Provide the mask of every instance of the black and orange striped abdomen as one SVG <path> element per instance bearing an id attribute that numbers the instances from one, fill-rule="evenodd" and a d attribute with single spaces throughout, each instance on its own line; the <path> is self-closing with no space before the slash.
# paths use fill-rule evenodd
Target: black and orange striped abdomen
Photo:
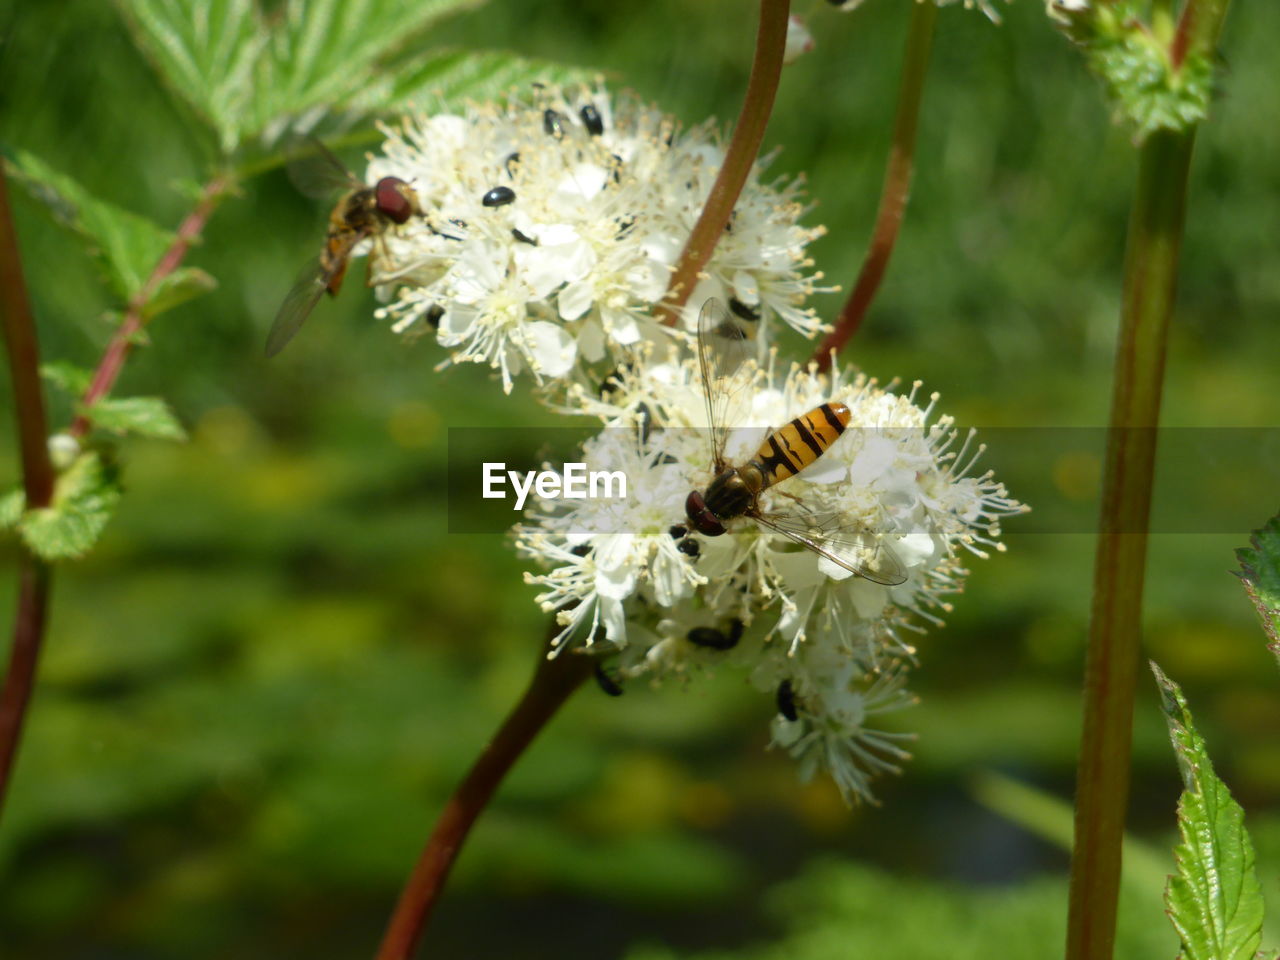
<path id="1" fill-rule="evenodd" d="M 817 460 L 843 434 L 852 416 L 847 406 L 838 402 L 829 402 L 816 407 L 769 434 L 752 459 L 760 466 L 767 487 L 793 476 Z"/>

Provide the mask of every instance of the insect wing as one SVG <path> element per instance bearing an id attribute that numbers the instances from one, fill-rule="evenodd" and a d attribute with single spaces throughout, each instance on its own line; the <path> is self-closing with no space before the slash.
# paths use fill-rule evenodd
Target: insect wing
<path id="1" fill-rule="evenodd" d="M 322 143 L 314 137 L 299 135 L 288 142 L 285 149 L 286 159 L 286 170 L 291 181 L 302 194 L 315 198 L 328 198 L 339 192 L 363 188 L 364 184 Z"/>
<path id="2" fill-rule="evenodd" d="M 748 342 L 744 331 L 731 317 L 725 305 L 719 299 L 711 298 L 704 302 L 699 316 L 698 331 L 698 352 L 712 446 L 712 460 L 717 474 L 726 467 L 725 448 L 729 432 L 728 415 L 734 400 L 745 384 L 739 372 L 748 354 Z"/>
<path id="3" fill-rule="evenodd" d="M 323 294 L 334 271 L 325 268 L 318 257 L 310 261 L 299 274 L 280 307 L 276 315 L 266 341 L 265 354 L 267 358 L 274 357 L 290 342 L 303 325 Z"/>
<path id="4" fill-rule="evenodd" d="M 823 516 L 788 513 L 751 514 L 757 522 L 861 577 L 885 586 L 896 586 L 906 581 L 907 573 L 901 561 L 881 538 L 867 530 L 843 524 L 838 515 Z"/>
<path id="5" fill-rule="evenodd" d="M 360 231 L 345 231 L 328 237 L 328 248 L 324 256 L 319 256 L 308 263 L 299 274 L 277 313 L 268 337 L 265 353 L 268 358 L 275 356 L 292 340 L 335 277 L 345 271 L 351 251 L 368 235 Z"/>

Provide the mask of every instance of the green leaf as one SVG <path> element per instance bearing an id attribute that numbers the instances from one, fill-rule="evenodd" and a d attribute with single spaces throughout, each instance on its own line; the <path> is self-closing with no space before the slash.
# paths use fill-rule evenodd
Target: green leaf
<path id="1" fill-rule="evenodd" d="M 479 4 L 480 0 L 288 0 L 285 12 L 271 36 L 267 55 L 259 68 L 256 130 L 282 116 L 296 114 L 317 107 L 339 107 L 362 94 L 369 85 L 376 84 L 377 67 L 399 50 L 409 46 L 431 24 L 444 17 Z"/>
<path id="2" fill-rule="evenodd" d="M 567 85 L 589 82 L 595 74 L 586 70 L 542 60 L 529 59 L 504 51 L 435 50 L 398 64 L 389 73 L 386 83 L 371 87 L 357 105 L 367 111 L 386 111 L 403 110 L 417 103 L 460 105 L 468 100 L 482 100 L 498 98 L 508 94 L 514 88 L 527 88 L 534 81 L 555 85 Z"/>
<path id="3" fill-rule="evenodd" d="M 1236 556 L 1241 565 L 1240 576 L 1244 584 L 1246 592 L 1258 612 L 1272 652 L 1280 659 L 1280 514 L 1250 536 L 1251 547 L 1236 549 Z"/>
<path id="4" fill-rule="evenodd" d="M 165 276 L 153 289 L 143 311 L 145 319 L 149 319 L 213 290 L 217 285 L 217 281 L 207 272 L 195 267 L 182 267 Z"/>
<path id="5" fill-rule="evenodd" d="M 107 462 L 99 452 L 90 451 L 81 455 L 72 466 L 58 477 L 52 504 L 47 508 L 31 510 L 22 515 L 19 525 L 20 534 L 29 548 L 41 558 L 50 561 L 80 557 L 94 545 L 109 520 L 120 495 L 117 472 L 113 464 Z"/>
<path id="6" fill-rule="evenodd" d="M 64 361 L 56 361 L 40 365 L 40 373 L 43 378 L 65 393 L 77 399 L 85 393 L 92 382 L 93 372 Z"/>
<path id="7" fill-rule="evenodd" d="M 10 491 L 0 498 L 0 529 L 6 530 L 15 527 L 20 523 L 25 505 L 25 494 L 23 488 L 19 487 Z"/>
<path id="8" fill-rule="evenodd" d="M 254 97 L 265 92 L 255 89 L 255 69 L 268 34 L 251 0 L 115 0 L 137 46 L 145 53 L 168 86 L 214 130 L 222 152 L 231 153 L 241 141 L 241 122 L 250 109 Z"/>
<path id="9" fill-rule="evenodd" d="M 1244 812 L 1215 774 L 1203 740 L 1194 728 L 1192 717 L 1181 690 L 1152 662 L 1151 667 L 1162 695 L 1162 704 L 1185 786 L 1178 805 L 1180 842 L 1175 850 L 1178 873 L 1168 879 L 1165 898 L 1168 913 L 1182 943 L 1182 956 L 1186 960 L 1252 960 L 1260 943 L 1263 908 L 1261 889 L 1254 865 L 1254 848 L 1244 826 Z"/>
<path id="10" fill-rule="evenodd" d="M 185 431 L 165 401 L 157 397 L 101 398 L 84 412 L 96 427 L 120 433 L 132 433 L 154 438 L 182 441 L 186 439 Z"/>
<path id="11" fill-rule="evenodd" d="M 36 198 L 48 207 L 56 219 L 88 241 L 91 253 L 102 267 L 112 288 L 122 300 L 128 301 L 137 294 L 161 257 L 173 241 L 174 235 L 147 218 L 95 197 L 74 179 L 56 170 L 31 153 L 19 150 L 7 166 L 12 175 Z"/>

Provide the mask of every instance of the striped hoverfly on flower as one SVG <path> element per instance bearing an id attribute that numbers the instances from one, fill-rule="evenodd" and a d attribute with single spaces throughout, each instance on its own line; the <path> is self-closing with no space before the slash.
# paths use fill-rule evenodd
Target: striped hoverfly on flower
<path id="1" fill-rule="evenodd" d="M 380 243 L 385 232 L 422 212 L 417 195 L 406 181 L 392 176 L 382 177 L 374 186 L 367 185 L 344 166 L 341 161 L 318 141 L 308 137 L 301 145 L 290 145 L 289 174 L 302 192 L 311 196 L 325 196 L 344 191 L 330 215 L 324 246 L 299 274 L 277 313 L 268 336 L 265 351 L 267 357 L 274 357 L 290 342 L 306 321 L 324 293 L 336 296 L 340 290 L 352 253 L 366 238 Z"/>
<path id="2" fill-rule="evenodd" d="M 745 385 L 738 372 L 746 356 L 746 336 L 719 300 L 710 298 L 702 307 L 698 327 L 698 353 L 710 432 L 713 479 L 705 490 L 691 490 L 686 500 L 687 528 L 679 548 L 696 556 L 696 542 L 689 535 L 692 531 L 708 537 L 724 535 L 732 521 L 744 516 L 856 575 L 885 586 L 896 586 L 908 579 L 903 565 L 880 537 L 836 514 L 822 515 L 809 510 L 795 496 L 779 491 L 797 502 L 793 508 L 764 510 L 759 495 L 810 467 L 842 436 L 852 416 L 846 404 L 828 400 L 779 427 L 769 430 L 755 453 L 742 464 L 732 465 L 724 454 L 730 430 L 726 422 L 735 394 Z"/>

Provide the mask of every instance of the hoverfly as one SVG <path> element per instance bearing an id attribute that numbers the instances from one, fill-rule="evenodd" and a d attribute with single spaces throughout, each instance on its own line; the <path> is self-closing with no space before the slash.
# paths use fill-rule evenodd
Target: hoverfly
<path id="1" fill-rule="evenodd" d="M 403 224 L 421 211 L 416 193 L 406 181 L 392 176 L 384 177 L 370 187 L 348 170 L 330 151 L 317 141 L 309 140 L 302 148 L 307 154 L 297 155 L 289 163 L 290 174 L 303 192 L 314 195 L 331 193 L 335 188 L 346 190 L 331 213 L 324 247 L 299 275 L 279 308 L 268 336 L 265 351 L 267 357 L 273 357 L 282 350 L 300 329 L 324 293 L 336 296 L 341 287 L 351 254 L 358 244 L 371 237 L 377 239 L 392 226 Z"/>
<path id="2" fill-rule="evenodd" d="M 735 386 L 735 375 L 745 356 L 746 337 L 719 299 L 706 300 L 699 316 L 698 351 L 712 447 L 713 479 L 705 491 L 692 490 L 685 501 L 688 529 L 709 537 L 726 534 L 729 521 L 745 516 L 856 575 L 885 586 L 901 585 L 907 578 L 902 563 L 871 531 L 846 526 L 838 517 L 825 517 L 799 510 L 765 512 L 759 504 L 760 493 L 808 468 L 842 435 L 852 416 L 846 404 L 826 402 L 769 432 L 753 456 L 741 465 L 731 465 L 724 454 L 729 432 L 725 423 Z"/>

